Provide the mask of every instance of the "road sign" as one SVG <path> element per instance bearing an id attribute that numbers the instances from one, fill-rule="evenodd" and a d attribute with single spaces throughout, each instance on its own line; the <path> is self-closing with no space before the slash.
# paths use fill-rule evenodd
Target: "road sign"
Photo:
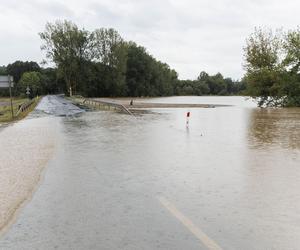
<path id="1" fill-rule="evenodd" d="M 30 93 L 30 89 L 27 85 L 26 92 L 26 94 L 29 95 Z"/>
<path id="2" fill-rule="evenodd" d="M 0 76 L 0 88 L 6 88 L 13 87 L 14 83 L 13 82 L 13 76 Z"/>
<path id="3" fill-rule="evenodd" d="M 12 120 L 14 117 L 13 108 L 12 93 L 11 89 L 13 86 L 13 77 L 9 75 L 5 76 L 0 76 L 0 88 L 9 88 L 10 98 L 11 110 Z"/>

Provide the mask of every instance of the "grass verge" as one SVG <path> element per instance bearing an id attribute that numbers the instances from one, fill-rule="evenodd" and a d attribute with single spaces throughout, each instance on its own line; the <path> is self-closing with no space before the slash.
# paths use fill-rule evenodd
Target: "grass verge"
<path id="1" fill-rule="evenodd" d="M 14 98 L 13 101 L 13 107 L 14 117 L 12 118 L 11 110 L 10 99 L 8 98 L 0 98 L 0 123 L 6 123 L 22 119 L 26 117 L 36 106 L 38 103 L 40 99 L 40 97 L 37 97 L 35 101 L 26 111 L 22 112 L 17 116 L 16 115 L 18 111 L 20 106 L 24 103 L 28 101 L 28 99 L 24 98 Z"/>

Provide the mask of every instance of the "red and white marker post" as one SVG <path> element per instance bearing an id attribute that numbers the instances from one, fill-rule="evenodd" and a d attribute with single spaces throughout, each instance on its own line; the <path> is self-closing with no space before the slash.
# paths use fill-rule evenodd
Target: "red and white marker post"
<path id="1" fill-rule="evenodd" d="M 186 126 L 188 129 L 189 125 L 189 122 L 190 112 L 187 112 L 186 115 Z"/>

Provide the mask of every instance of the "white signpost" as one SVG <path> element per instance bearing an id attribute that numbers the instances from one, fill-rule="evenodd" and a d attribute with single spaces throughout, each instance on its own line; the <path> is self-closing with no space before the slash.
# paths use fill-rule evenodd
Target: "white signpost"
<path id="1" fill-rule="evenodd" d="M 13 77 L 9 75 L 7 76 L 0 76 L 0 88 L 9 88 L 10 97 L 11 107 L 12 119 L 14 115 L 13 113 L 13 109 L 12 96 L 11 88 L 12 88 L 14 84 L 13 81 Z"/>
<path id="2" fill-rule="evenodd" d="M 28 95 L 28 99 L 30 94 L 30 89 L 28 85 L 26 89 L 26 94 Z"/>

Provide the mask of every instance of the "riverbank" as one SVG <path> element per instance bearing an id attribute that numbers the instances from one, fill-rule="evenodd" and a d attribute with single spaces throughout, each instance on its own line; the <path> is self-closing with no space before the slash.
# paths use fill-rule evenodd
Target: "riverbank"
<path id="1" fill-rule="evenodd" d="M 144 98 L 92 98 L 92 99 L 100 101 L 112 102 L 120 104 L 124 106 L 129 109 L 142 109 L 163 108 L 208 108 L 223 107 L 230 106 L 232 105 L 222 104 L 216 104 L 194 103 L 163 103 L 159 102 L 159 98 L 158 100 L 154 100 L 157 98 L 148 98 L 150 99 Z M 151 99 L 151 102 L 146 101 Z"/>

